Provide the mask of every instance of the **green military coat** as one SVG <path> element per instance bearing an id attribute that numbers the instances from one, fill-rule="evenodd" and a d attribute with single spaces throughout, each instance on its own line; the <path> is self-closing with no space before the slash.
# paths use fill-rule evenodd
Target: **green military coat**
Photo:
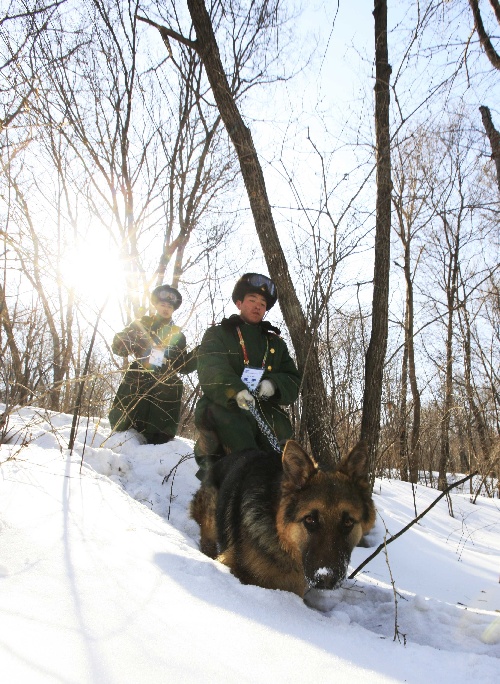
<path id="1" fill-rule="evenodd" d="M 132 355 L 135 359 L 129 366 L 115 396 L 109 415 L 111 427 L 117 431 L 122 431 L 133 427 L 144 434 L 149 443 L 161 443 L 175 435 L 179 424 L 183 384 L 177 373 L 189 373 L 196 369 L 195 353 L 186 353 L 186 339 L 180 328 L 164 318 L 157 315 L 151 316 L 146 315 L 132 323 L 114 337 L 112 345 L 113 352 L 119 356 L 126 357 Z M 166 350 L 161 368 L 153 367 L 149 362 L 149 355 L 153 346 Z"/>
<path id="2" fill-rule="evenodd" d="M 198 349 L 198 376 L 203 395 L 198 402 L 195 413 L 195 422 L 200 434 L 195 449 L 195 454 L 200 465 L 204 456 L 213 455 L 222 451 L 226 453 L 247 448 L 258 448 L 268 451 L 272 448 L 267 440 L 262 436 L 254 418 L 249 412 L 238 408 L 235 399 L 236 393 L 247 388 L 241 377 L 245 367 L 244 355 L 237 328 L 241 331 L 250 366 L 264 369 L 263 379 L 270 379 L 276 388 L 275 394 L 270 399 L 256 401 L 258 409 L 281 443 L 293 435 L 289 417 L 281 407 L 291 405 L 298 397 L 301 377 L 284 341 L 278 336 L 278 331 L 265 320 L 256 325 L 247 324 L 236 314 L 207 330 Z"/>

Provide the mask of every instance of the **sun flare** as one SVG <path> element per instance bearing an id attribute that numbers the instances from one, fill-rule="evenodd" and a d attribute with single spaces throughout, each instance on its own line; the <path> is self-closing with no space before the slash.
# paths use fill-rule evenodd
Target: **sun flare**
<path id="1" fill-rule="evenodd" d="M 85 301 L 91 308 L 100 309 L 108 299 L 118 297 L 125 287 L 125 276 L 123 266 L 117 254 L 112 250 L 96 241 L 87 241 L 72 247 L 67 252 L 61 264 L 61 277 L 66 288 L 73 290 L 78 298 Z"/>

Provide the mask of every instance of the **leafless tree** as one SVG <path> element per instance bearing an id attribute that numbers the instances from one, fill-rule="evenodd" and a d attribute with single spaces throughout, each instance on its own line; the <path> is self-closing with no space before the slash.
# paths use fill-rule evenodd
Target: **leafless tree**
<path id="1" fill-rule="evenodd" d="M 16 209 L 13 213 L 12 222 L 17 228 L 17 232 L 10 234 L 6 244 L 13 250 L 25 276 L 37 294 L 42 307 L 50 336 L 52 355 L 50 379 L 45 383 L 50 386 L 48 406 L 53 410 L 60 409 L 60 399 L 64 381 L 68 377 L 72 346 L 72 329 L 73 303 L 71 295 L 67 300 L 67 307 L 59 306 L 62 302 L 62 297 L 56 297 L 53 301 L 44 276 L 45 270 L 54 253 L 45 253 L 46 248 L 36 228 L 36 222 L 32 214 L 26 195 L 16 177 L 11 172 L 11 168 L 4 166 L 3 170 L 15 195 Z M 21 359 L 10 344 L 14 367 L 21 371 L 18 365 Z M 55 284 L 56 288 L 61 286 L 60 282 Z"/>
<path id="2" fill-rule="evenodd" d="M 46 31 L 51 18 L 57 10 L 67 0 L 47 0 L 40 2 L 36 0 L 9 0 L 2 11 L 3 15 L 0 19 L 0 134 L 13 123 L 20 113 L 29 108 L 36 95 L 44 72 L 51 67 L 51 63 L 38 63 L 35 67 L 33 50 L 40 38 Z"/>
<path id="3" fill-rule="evenodd" d="M 390 105 L 390 81 L 391 69 L 388 56 L 387 27 L 387 0 L 374 0 L 375 60 L 376 79 L 375 84 L 375 121 L 376 143 L 377 185 L 375 251 L 371 337 L 366 357 L 361 438 L 368 442 L 373 473 L 373 464 L 378 445 L 384 361 L 387 347 L 390 257 L 391 217 L 391 194 L 392 190 L 391 169 L 391 152 L 389 115 Z"/>
<path id="4" fill-rule="evenodd" d="M 200 59 L 192 61 L 187 79 L 178 66 L 169 70 L 178 77 L 165 79 L 165 60 L 141 60 L 141 70 L 136 67 L 138 35 L 134 5 L 95 0 L 93 17 L 77 12 L 63 22 L 55 10 L 50 18 L 49 31 L 40 34 L 31 52 L 33 65 L 51 63 L 50 73 L 44 73 L 28 108 L 21 108 L 16 120 L 30 138 L 14 140 L 14 130 L 5 129 L 2 180 L 4 188 L 2 209 L 9 227 L 5 237 L 6 248 L 26 280 L 35 290 L 50 332 L 43 362 L 38 361 L 43 383 L 23 374 L 24 339 L 16 328 L 22 322 L 13 305 L 14 279 L 7 279 L 2 286 L 2 325 L 18 389 L 24 386 L 32 398 L 35 381 L 40 401 L 51 408 L 69 410 L 73 402 L 75 384 L 69 380 L 79 373 L 85 339 L 78 299 L 60 272 L 66 247 L 82 242 L 92 216 L 101 224 L 103 245 L 114 230 L 116 250 L 122 250 L 133 273 L 138 273 L 144 282 L 132 291 L 137 313 L 144 302 L 149 284 L 166 276 L 167 255 L 175 258 L 175 268 L 169 272 L 176 284 L 188 268 L 220 241 L 234 218 L 220 213 L 223 196 L 234 189 L 234 155 L 218 132 L 220 117 L 206 99 L 206 83 L 202 88 Z M 195 228 L 203 232 L 199 254 L 193 251 L 185 262 L 185 247 Z M 165 116 L 165 102 L 158 93 L 168 94 L 168 106 L 174 116 Z M 54 234 L 40 227 L 47 222 L 54 227 Z M 147 249 L 147 241 L 156 241 L 154 250 Z M 155 235 L 164 230 L 163 244 Z M 35 347 L 31 346 L 31 358 L 35 360 Z M 48 368 L 46 361 L 49 352 L 52 360 Z M 206 217 L 216 207 L 213 219 Z M 93 360 L 89 367 L 100 368 Z"/>
<path id="5" fill-rule="evenodd" d="M 423 247 L 418 241 L 419 232 L 433 219 L 433 212 L 428 210 L 426 199 L 427 192 L 424 183 L 424 169 L 428 162 L 429 150 L 432 143 L 424 127 L 420 127 L 405 141 L 400 141 L 395 147 L 395 155 L 393 204 L 397 221 L 395 229 L 401 242 L 403 263 L 396 262 L 403 272 L 406 293 L 403 318 L 404 339 L 401 378 L 401 392 L 399 412 L 400 427 L 399 436 L 399 459 L 401 478 L 416 483 L 418 480 L 421 414 L 421 394 L 419 389 L 415 356 L 415 305 L 414 282 Z M 407 406 L 408 382 L 411 390 L 412 406 Z M 409 439 L 407 435 L 410 409 L 411 411 L 411 435 Z"/>
<path id="6" fill-rule="evenodd" d="M 445 489 L 447 468 L 450 462 L 450 428 L 456 412 L 455 384 L 456 380 L 455 366 L 457 362 L 456 339 L 457 313 L 460 305 L 459 290 L 461 279 L 466 279 L 469 289 L 475 287 L 481 271 L 480 262 L 482 255 L 481 243 L 483 236 L 480 227 L 480 212 L 483 205 L 483 187 L 477 183 L 478 157 L 471 152 L 471 141 L 464 128 L 465 121 L 460 114 L 450 119 L 447 130 L 434 132 L 435 145 L 441 150 L 432 168 L 427 167 L 425 181 L 428 188 L 426 201 L 436 217 L 427 236 L 428 242 L 426 260 L 427 271 L 437 286 L 435 294 L 428 292 L 431 280 L 427 280 L 426 297 L 434 303 L 436 314 L 440 316 L 444 332 L 444 358 L 440 364 L 442 375 L 442 412 L 438 488 Z M 437 294 L 442 292 L 443 302 Z"/>
<path id="7" fill-rule="evenodd" d="M 338 457 L 338 451 L 328 411 L 328 401 L 318 356 L 317 342 L 305 317 L 290 276 L 288 265 L 277 233 L 262 170 L 250 131 L 239 110 L 235 95 L 235 88 L 241 81 L 239 65 L 235 59 L 233 75 L 230 83 L 223 65 L 214 31 L 213 20 L 203 0 L 188 0 L 188 6 L 197 39 L 188 38 L 166 26 L 158 26 L 161 35 L 168 40 L 177 40 L 198 53 L 203 63 L 220 114 L 237 153 L 257 232 L 270 274 L 277 285 L 280 293 L 280 306 L 287 324 L 297 357 L 299 368 L 303 372 L 305 412 L 309 438 L 318 461 L 325 467 L 331 467 Z M 242 31 L 245 35 L 245 43 L 254 44 L 267 27 L 272 27 L 277 17 L 279 2 L 265 0 L 261 3 L 249 5 L 248 10 L 236 3 L 229 3 L 230 15 L 243 14 Z"/>
<path id="8" fill-rule="evenodd" d="M 55 128 L 71 149 L 83 171 L 80 187 L 72 187 L 85 205 L 82 209 L 101 223 L 107 234 L 112 235 L 128 276 L 129 315 L 138 316 L 147 302 L 147 291 L 151 285 L 162 281 L 172 257 L 175 263 L 171 277 L 176 285 L 184 272 L 184 250 L 193 230 L 201 225 L 207 212 L 232 186 L 234 176 L 232 159 L 220 142 L 218 117 L 206 103 L 200 76 L 200 65 L 192 60 L 187 65 L 188 73 L 181 76 L 178 65 L 169 71 L 166 62 L 149 62 L 147 68 L 137 65 L 140 37 L 137 22 L 137 5 L 131 2 L 125 4 L 111 0 L 93 0 L 91 23 L 83 18 L 75 31 L 79 41 L 87 44 L 85 51 L 75 48 L 67 59 L 60 59 L 50 75 L 46 103 L 37 110 L 38 121 L 47 127 Z M 67 52 L 68 31 L 55 31 L 59 41 L 45 41 L 39 50 L 46 57 Z M 158 99 L 165 95 L 170 116 L 165 116 L 165 105 Z M 147 242 L 156 244 L 153 250 L 144 248 Z M 157 239 L 158 232 L 164 234 L 163 245 Z M 179 64 L 186 64 L 185 55 L 180 54 Z"/>

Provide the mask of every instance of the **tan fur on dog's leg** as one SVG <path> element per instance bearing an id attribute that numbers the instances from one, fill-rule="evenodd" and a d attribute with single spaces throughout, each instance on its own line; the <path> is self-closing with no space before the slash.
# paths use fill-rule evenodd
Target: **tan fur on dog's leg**
<path id="1" fill-rule="evenodd" d="M 200 549 L 203 553 L 211 558 L 216 558 L 217 554 L 217 539 L 216 518 L 217 490 L 213 487 L 206 487 L 202 486 L 196 493 L 191 502 L 190 510 L 192 518 L 197 522 L 200 527 Z"/>

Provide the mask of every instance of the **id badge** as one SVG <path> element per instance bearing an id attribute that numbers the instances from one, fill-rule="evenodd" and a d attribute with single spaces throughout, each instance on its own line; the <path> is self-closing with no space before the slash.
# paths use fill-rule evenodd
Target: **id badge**
<path id="1" fill-rule="evenodd" d="M 241 377 L 242 380 L 248 388 L 250 392 L 254 392 L 256 389 L 264 373 L 264 369 L 247 366 L 244 370 Z"/>
<path id="2" fill-rule="evenodd" d="M 150 354 L 149 359 L 149 364 L 154 367 L 159 368 L 163 365 L 164 353 L 164 349 L 157 347 L 153 347 Z"/>

